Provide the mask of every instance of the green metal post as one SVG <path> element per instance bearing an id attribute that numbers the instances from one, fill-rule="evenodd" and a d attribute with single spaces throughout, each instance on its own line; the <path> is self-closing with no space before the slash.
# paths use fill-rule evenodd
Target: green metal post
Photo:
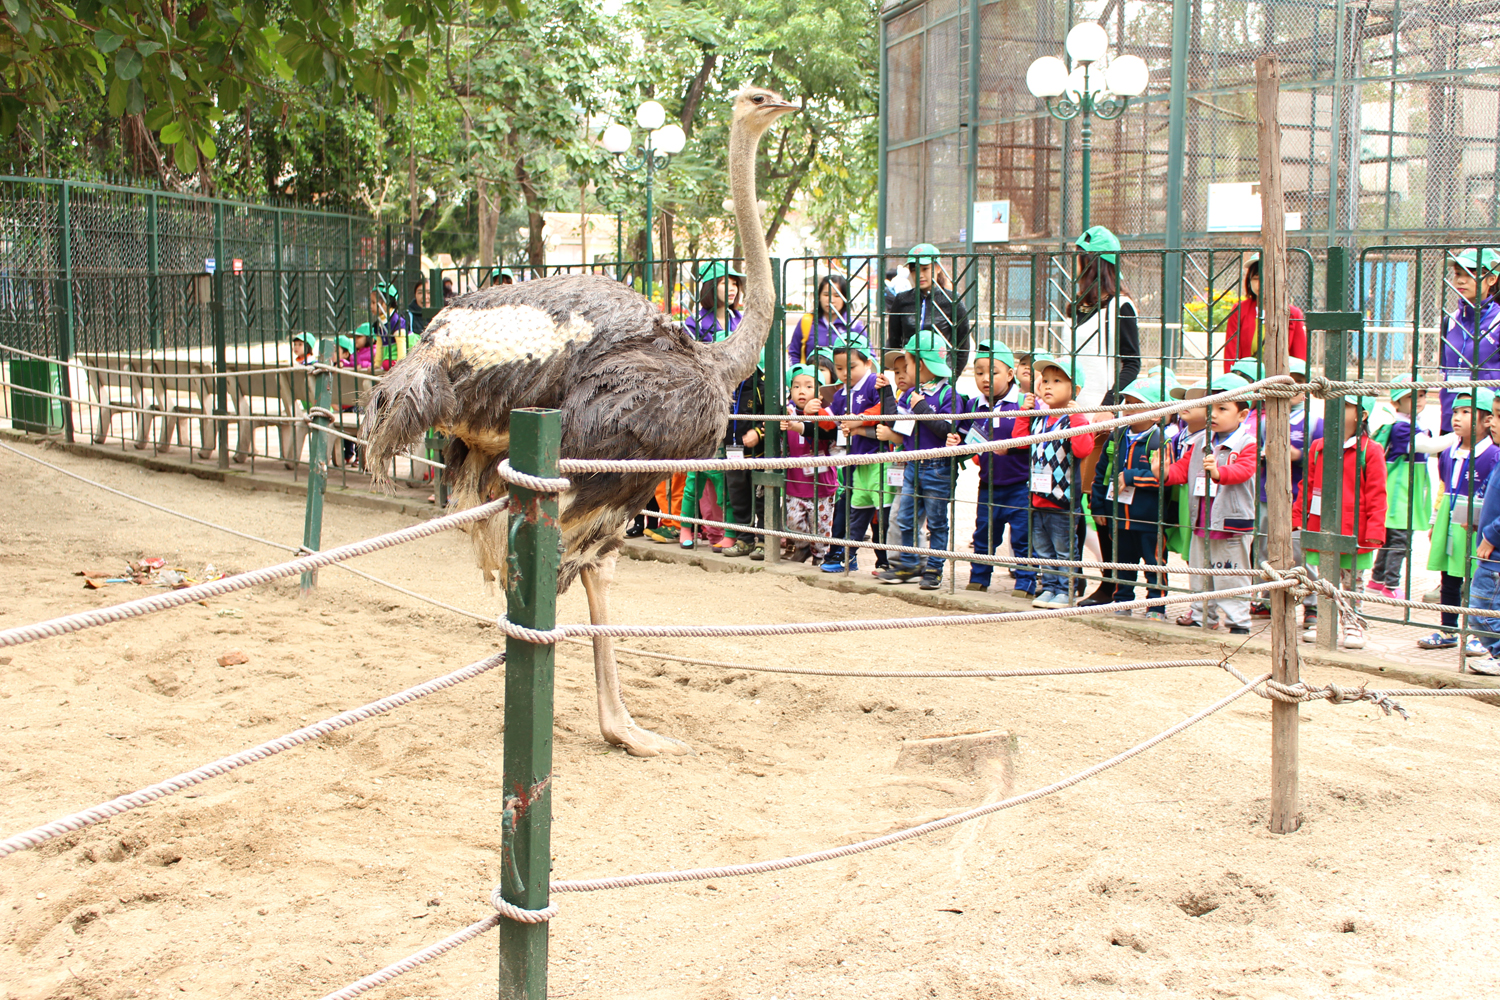
<path id="1" fill-rule="evenodd" d="M 215 263 L 211 315 L 215 355 L 215 394 L 214 413 L 221 418 L 216 421 L 217 467 L 223 471 L 229 468 L 229 422 L 223 418 L 228 416 L 227 380 L 227 347 L 224 308 L 224 301 L 227 284 L 224 280 L 224 269 L 227 262 L 224 258 L 224 204 L 216 201 L 213 206 Z"/>
<path id="2" fill-rule="evenodd" d="M 1191 0 L 1173 0 L 1169 100 L 1169 120 L 1167 170 L 1167 196 L 1165 226 L 1167 251 L 1180 251 L 1183 243 L 1183 188 L 1185 161 L 1185 123 L 1187 111 L 1187 66 L 1191 17 Z M 1162 322 L 1181 323 L 1183 314 L 1182 293 L 1184 262 L 1181 252 L 1170 252 L 1164 262 L 1166 270 Z M 1171 357 L 1180 357 L 1183 350 L 1181 327 L 1170 352 Z M 1166 347 L 1166 332 L 1163 328 L 1163 346 Z"/>
<path id="3" fill-rule="evenodd" d="M 654 298 L 653 285 L 653 250 L 654 216 L 653 193 L 655 152 L 648 147 L 645 152 L 646 184 L 646 216 L 644 276 L 645 294 L 648 299 Z"/>
<path id="4" fill-rule="evenodd" d="M 967 6 L 968 34 L 968 44 L 966 138 L 967 171 L 966 181 L 967 207 L 964 229 L 965 254 L 973 255 L 974 250 L 974 204 L 977 197 L 977 177 L 980 53 L 980 9 L 979 0 L 970 0 Z M 975 303 L 969 302 L 968 307 L 972 314 Z"/>
<path id="5" fill-rule="evenodd" d="M 775 307 L 772 325 L 764 351 L 764 395 L 768 414 L 785 412 L 784 365 L 786 358 L 784 331 L 783 280 L 782 261 L 778 258 L 772 258 Z M 775 470 L 756 470 L 751 473 L 752 485 L 764 486 L 764 513 L 765 527 L 772 530 L 781 530 L 785 523 L 780 495 L 785 485 L 785 473 Z M 783 441 L 778 421 L 767 421 L 763 431 L 765 457 L 779 457 Z M 764 537 L 765 561 L 780 562 L 780 539 Z"/>
<path id="6" fill-rule="evenodd" d="M 76 337 L 71 250 L 71 223 L 70 184 L 66 180 L 62 183 L 59 207 L 59 269 L 63 279 L 58 283 L 57 293 L 61 309 L 58 348 L 60 394 L 71 397 L 71 388 L 67 364 L 76 348 Z M 62 409 L 64 438 L 70 444 L 74 439 L 74 427 L 71 400 L 62 400 Z"/>
<path id="7" fill-rule="evenodd" d="M 159 350 L 162 346 L 162 326 L 160 280 L 159 198 L 153 193 L 147 200 L 147 219 L 146 226 L 147 248 L 147 297 L 149 345 L 152 350 Z"/>
<path id="8" fill-rule="evenodd" d="M 323 430 L 330 424 L 326 416 L 316 416 L 309 422 L 309 461 L 303 547 L 316 552 L 320 548 L 323 505 L 327 477 L 328 437 Z M 326 369 L 318 369 L 313 377 L 313 405 L 331 411 L 332 399 L 332 377 Z M 323 336 L 319 341 L 319 361 L 325 365 L 336 365 L 336 338 Z M 301 593 L 306 594 L 317 586 L 317 570 L 301 573 Z"/>
<path id="9" fill-rule="evenodd" d="M 441 268 L 430 268 L 429 273 L 429 311 L 432 316 L 446 305 L 443 287 L 443 273 Z"/>
<path id="10" fill-rule="evenodd" d="M 1082 103 L 1081 124 L 1081 231 L 1087 231 L 1091 224 L 1091 168 L 1092 134 L 1091 114 L 1092 96 L 1084 95 Z"/>
<path id="11" fill-rule="evenodd" d="M 1344 397 L 1329 396 L 1324 403 L 1324 439 L 1321 510 L 1321 535 L 1338 535 L 1341 531 L 1343 456 Z M 1342 313 L 1348 310 L 1347 281 L 1347 248 L 1340 246 L 1329 246 L 1327 256 L 1326 303 L 1329 313 Z M 1324 377 L 1335 382 L 1347 377 L 1347 331 L 1328 329 L 1325 333 Z M 1329 650 L 1336 649 L 1339 630 L 1337 605 L 1327 597 L 1318 595 L 1317 647 Z M 1332 574 L 1332 582 L 1338 586 L 1340 552 L 1329 546 L 1321 546 L 1320 574 Z"/>
<path id="12" fill-rule="evenodd" d="M 273 213 L 273 281 L 272 300 L 274 312 L 273 327 L 278 345 L 288 339 L 291 335 L 290 324 L 286 322 L 283 282 L 283 231 L 281 210 L 277 209 Z"/>
<path id="13" fill-rule="evenodd" d="M 501 881 L 503 899 L 523 909 L 540 910 L 548 905 L 551 863 L 550 840 L 554 661 L 555 646 L 507 639 L 506 648 Z M 549 630 L 555 626 L 556 592 L 560 553 L 557 497 L 511 486 L 506 575 L 507 617 L 512 622 L 532 629 Z M 526 924 L 503 919 L 500 926 L 499 993 L 505 1000 L 543 1000 L 547 995 L 548 923 Z M 516 470 L 539 477 L 557 477 L 561 435 L 560 410 L 518 409 L 511 413 L 511 462 Z"/>

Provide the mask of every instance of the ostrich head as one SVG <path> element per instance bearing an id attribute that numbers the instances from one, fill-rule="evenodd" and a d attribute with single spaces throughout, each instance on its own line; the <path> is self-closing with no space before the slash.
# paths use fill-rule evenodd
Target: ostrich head
<path id="1" fill-rule="evenodd" d="M 754 136 L 759 137 L 777 120 L 785 114 L 801 110 L 799 106 L 788 101 L 778 94 L 766 89 L 751 87 L 742 87 L 736 95 L 733 104 L 733 120 L 736 125 L 747 127 Z"/>

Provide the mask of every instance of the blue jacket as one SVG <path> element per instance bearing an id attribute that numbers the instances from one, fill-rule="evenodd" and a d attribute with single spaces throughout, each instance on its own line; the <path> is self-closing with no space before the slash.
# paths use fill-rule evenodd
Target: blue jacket
<path id="1" fill-rule="evenodd" d="M 906 403 L 912 413 L 922 414 L 935 413 L 951 413 L 957 416 L 972 410 L 969 399 L 956 392 L 948 380 L 942 379 L 931 392 L 924 392 L 919 388 L 911 391 L 905 398 Z M 956 431 L 962 434 L 962 422 L 956 420 L 928 420 L 916 421 L 914 433 L 906 436 L 904 448 L 908 450 L 922 450 L 945 447 L 947 434 Z"/>
<path id="2" fill-rule="evenodd" d="M 876 375 L 872 372 L 851 388 L 841 387 L 829 404 L 829 409 L 833 414 L 844 415 L 865 413 L 874 408 L 877 413 L 881 404 L 880 392 L 875 386 Z M 874 428 L 864 428 L 852 423 L 844 423 L 848 437 L 850 454 L 870 454 L 882 450 L 876 438 L 856 431 L 874 430 Z"/>
<path id="3" fill-rule="evenodd" d="M 1481 534 L 1493 546 L 1500 548 L 1500 464 L 1492 472 L 1486 489 L 1478 523 Z"/>
<path id="4" fill-rule="evenodd" d="M 1160 507 L 1161 481 L 1151 469 L 1151 456 L 1162 448 L 1163 438 L 1160 428 L 1154 427 L 1140 434 L 1133 433 L 1126 427 L 1116 428 L 1111 437 L 1112 452 L 1106 461 L 1104 457 L 1097 463 L 1095 478 L 1091 493 L 1091 510 L 1094 515 L 1115 518 L 1117 528 L 1142 531 L 1156 529 Z M 1106 499 L 1113 485 L 1115 495 L 1119 493 L 1117 478 L 1124 475 L 1126 488 L 1135 491 L 1129 504 L 1120 503 L 1118 497 Z"/>

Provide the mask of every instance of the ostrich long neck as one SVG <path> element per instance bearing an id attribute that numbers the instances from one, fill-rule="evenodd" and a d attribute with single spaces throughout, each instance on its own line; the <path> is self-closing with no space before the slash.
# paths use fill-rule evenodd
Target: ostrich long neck
<path id="1" fill-rule="evenodd" d="M 731 131 L 729 150 L 730 191 L 734 203 L 737 228 L 744 253 L 746 276 L 745 308 L 738 327 L 730 337 L 714 346 L 722 354 L 721 368 L 730 386 L 738 385 L 755 371 L 770 330 L 775 308 L 775 297 L 772 270 L 758 206 L 755 177 L 756 156 L 761 134 L 737 121 Z"/>

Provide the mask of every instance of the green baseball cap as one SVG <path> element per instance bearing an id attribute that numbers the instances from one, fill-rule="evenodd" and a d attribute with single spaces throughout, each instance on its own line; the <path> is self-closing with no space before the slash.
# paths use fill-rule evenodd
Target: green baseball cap
<path id="1" fill-rule="evenodd" d="M 940 252 L 936 246 L 929 243 L 923 243 L 912 247 L 905 262 L 906 265 L 917 265 L 938 263 Z"/>
<path id="2" fill-rule="evenodd" d="M 1114 264 L 1118 264 L 1118 253 L 1122 248 L 1120 240 L 1113 232 L 1103 225 L 1097 225 L 1091 227 L 1078 237 L 1074 244 L 1081 250 L 1090 253 L 1096 253 L 1103 259 Z"/>
<path id="3" fill-rule="evenodd" d="M 817 366 L 809 364 L 797 364 L 789 367 L 785 373 L 785 384 L 789 388 L 796 376 L 805 375 L 811 378 L 816 386 L 819 381 Z"/>
<path id="4" fill-rule="evenodd" d="M 831 353 L 842 352 L 856 352 L 868 360 L 871 355 L 871 349 L 867 341 L 862 337 L 851 332 L 847 332 L 839 338 L 828 349 Z"/>
<path id="5" fill-rule="evenodd" d="M 1410 385 L 1392 387 L 1390 391 L 1389 396 L 1392 402 L 1398 402 L 1402 399 L 1411 394 L 1413 390 Z M 1399 383 L 1410 383 L 1413 379 L 1409 373 L 1403 373 L 1394 377 L 1391 381 Z"/>
<path id="6" fill-rule="evenodd" d="M 890 368 L 892 359 L 909 353 L 924 364 L 933 375 L 940 377 L 951 377 L 952 371 L 947 359 L 950 348 L 948 341 L 938 332 L 930 328 L 924 328 L 913 335 L 903 348 L 899 350 L 887 351 L 884 356 L 885 366 Z"/>
<path id="7" fill-rule="evenodd" d="M 1376 396 L 1347 396 L 1343 398 L 1346 404 L 1352 403 L 1357 405 L 1363 413 L 1368 413 L 1373 412 L 1377 404 L 1378 400 Z"/>
<path id="8" fill-rule="evenodd" d="M 1456 409 L 1462 406 L 1479 409 L 1488 412 L 1492 412 L 1495 401 L 1495 395 L 1492 390 L 1485 388 L 1463 388 L 1456 391 L 1452 401 L 1452 408 Z"/>
<path id="9" fill-rule="evenodd" d="M 293 336 L 292 340 L 301 342 L 307 345 L 311 351 L 316 352 L 318 348 L 318 340 L 311 333 L 303 332 Z"/>
<path id="10" fill-rule="evenodd" d="M 489 276 L 492 281 L 499 278 L 508 277 L 514 280 L 514 274 L 508 269 L 497 266 L 492 269 Z"/>
<path id="11" fill-rule="evenodd" d="M 337 347 L 353 354 L 355 347 L 352 336 L 342 335 L 336 338 Z"/>
<path id="12" fill-rule="evenodd" d="M 373 337 L 370 323 L 366 322 L 356 327 L 352 334 L 355 337 L 363 336 L 368 337 Z"/>
<path id="13" fill-rule="evenodd" d="M 1160 379 L 1146 375 L 1137 379 L 1119 392 L 1121 398 L 1129 396 L 1146 403 L 1159 403 L 1163 401 L 1160 395 Z"/>
<path id="14" fill-rule="evenodd" d="M 1481 250 L 1474 248 L 1469 248 L 1454 254 L 1450 254 L 1450 260 L 1456 265 L 1473 274 L 1476 270 L 1485 273 L 1493 272 L 1500 264 L 1500 256 L 1493 250 L 1488 248 Z"/>
<path id="15" fill-rule="evenodd" d="M 811 353 L 809 357 L 809 362 L 821 362 L 831 370 L 834 366 L 833 351 L 828 347 L 820 347 Z"/>
<path id="16" fill-rule="evenodd" d="M 375 284 L 375 290 L 384 296 L 392 298 L 399 298 L 399 290 L 395 284 L 387 281 L 380 281 Z"/>
<path id="17" fill-rule="evenodd" d="M 1002 341 L 997 340 L 993 341 L 980 341 L 975 347 L 974 358 L 988 357 L 1001 362 L 1012 368 L 1016 367 L 1016 360 L 1012 349 Z"/>
<path id="18" fill-rule="evenodd" d="M 1071 381 L 1076 391 L 1084 387 L 1084 376 L 1075 359 L 1062 355 L 1056 356 L 1046 352 L 1038 352 L 1032 356 L 1031 363 L 1039 381 L 1043 370 L 1050 368 L 1056 368 Z"/>
<path id="19" fill-rule="evenodd" d="M 727 276 L 733 278 L 744 279 L 745 275 L 731 266 L 725 261 L 712 261 L 702 268 L 698 276 L 699 283 L 703 284 L 716 281 Z"/>
<path id="20" fill-rule="evenodd" d="M 1162 399 L 1170 398 L 1179 399 L 1183 398 L 1183 390 L 1174 370 L 1164 365 L 1156 365 L 1148 369 L 1143 376 L 1138 377 L 1137 381 L 1147 381 L 1160 394 Z"/>
<path id="21" fill-rule="evenodd" d="M 1197 399 L 1212 394 L 1243 389 L 1250 384 L 1241 374 L 1232 372 L 1215 376 L 1206 386 L 1201 383 L 1196 383 L 1185 390 L 1185 399 Z"/>

